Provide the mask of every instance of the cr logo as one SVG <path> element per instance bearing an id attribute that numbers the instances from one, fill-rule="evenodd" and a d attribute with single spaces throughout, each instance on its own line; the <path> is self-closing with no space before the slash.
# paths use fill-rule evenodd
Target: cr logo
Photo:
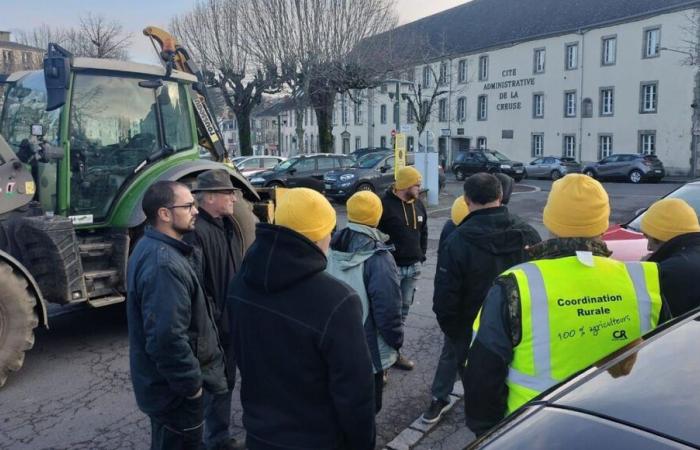
<path id="1" fill-rule="evenodd" d="M 626 332 L 626 330 L 615 330 L 613 333 L 613 338 L 617 340 L 626 339 L 627 339 Z"/>

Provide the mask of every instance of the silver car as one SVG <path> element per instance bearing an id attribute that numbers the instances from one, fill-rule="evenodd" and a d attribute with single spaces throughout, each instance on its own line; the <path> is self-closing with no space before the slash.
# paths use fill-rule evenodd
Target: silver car
<path id="1" fill-rule="evenodd" d="M 601 180 L 610 179 L 625 179 L 633 183 L 639 183 L 643 181 L 658 182 L 665 176 L 665 169 L 662 162 L 654 155 L 636 154 L 614 154 L 594 163 L 587 164 L 582 173 Z"/>
<path id="2" fill-rule="evenodd" d="M 529 178 L 547 178 L 552 180 L 556 180 L 569 173 L 581 173 L 581 164 L 576 162 L 575 158 L 555 156 L 547 156 L 534 159 L 526 168 L 526 173 Z"/>

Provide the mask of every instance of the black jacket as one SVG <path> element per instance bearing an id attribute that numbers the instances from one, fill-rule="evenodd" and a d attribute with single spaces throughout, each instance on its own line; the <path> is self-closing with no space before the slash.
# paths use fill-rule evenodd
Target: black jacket
<path id="1" fill-rule="evenodd" d="M 268 224 L 258 224 L 256 237 L 228 291 L 228 313 L 233 324 L 233 344 L 241 377 L 241 398 L 248 448 L 252 450 L 300 448 L 331 449 L 345 447 L 360 450 L 373 449 L 375 440 L 373 371 L 362 324 L 361 303 L 356 293 L 347 285 L 325 272 L 326 257 L 316 245 L 303 236 L 287 228 Z"/>
<path id="2" fill-rule="evenodd" d="M 194 247 L 195 253 L 196 267 L 206 296 L 213 314 L 225 355 L 225 360 L 229 385 L 232 389 L 235 383 L 235 355 L 229 343 L 230 325 L 224 314 L 224 309 L 226 302 L 226 291 L 231 280 L 240 266 L 243 258 L 243 249 L 242 238 L 238 225 L 229 217 L 215 218 L 201 208 L 195 224 L 195 230 L 185 235 L 184 240 Z"/>
<path id="3" fill-rule="evenodd" d="M 213 393 L 221 393 L 227 390 L 224 369 L 223 355 L 211 313 L 196 274 L 189 259 L 192 249 L 189 245 L 149 228 L 134 249 L 128 263 L 127 317 L 128 321 L 131 376 L 137 402 L 141 410 L 149 415 L 162 413 L 178 405 L 185 397 L 194 395 L 201 386 Z"/>
<path id="4" fill-rule="evenodd" d="M 471 341 L 471 330 L 472 324 L 493 281 L 498 275 L 509 268 L 522 262 L 526 259 L 525 247 L 540 242 L 540 238 L 536 230 L 516 216 L 511 215 L 505 206 L 472 211 L 441 245 L 434 282 L 433 308 L 442 331 L 448 336 L 454 339 L 467 338 L 467 342 Z"/>
<path id="5" fill-rule="evenodd" d="M 649 257 L 647 261 L 658 262 L 661 292 L 665 299 L 673 316 L 678 316 L 700 306 L 700 291 L 695 283 L 700 275 L 700 233 L 688 233 L 676 237 L 665 243 Z"/>
<path id="6" fill-rule="evenodd" d="M 427 249 L 427 211 L 420 199 L 410 202 L 405 202 L 395 195 L 392 189 L 388 189 L 382 198 L 383 212 L 377 228 L 391 237 L 389 243 L 395 247 L 393 255 L 398 266 L 409 266 L 415 263 L 424 261 Z"/>

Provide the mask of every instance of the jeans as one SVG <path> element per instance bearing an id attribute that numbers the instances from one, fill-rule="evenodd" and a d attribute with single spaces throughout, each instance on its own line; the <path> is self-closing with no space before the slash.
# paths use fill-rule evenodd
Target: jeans
<path id="1" fill-rule="evenodd" d="M 150 416 L 152 433 L 151 450 L 199 450 L 201 445 L 203 426 L 203 399 L 201 395 L 198 399 L 184 399 L 176 408 L 161 414 Z"/>
<path id="2" fill-rule="evenodd" d="M 418 280 L 421 272 L 421 263 L 417 262 L 409 266 L 398 266 L 399 272 L 400 285 L 402 296 L 402 302 L 401 313 L 402 323 L 405 323 L 410 307 L 413 303 L 415 294 L 416 286 Z"/>
<path id="3" fill-rule="evenodd" d="M 204 432 L 204 444 L 207 449 L 214 448 L 218 445 L 230 439 L 229 429 L 231 418 L 231 412 L 232 390 L 228 392 L 216 395 L 205 391 L 203 395 L 204 399 L 204 417 L 205 421 Z"/>
<path id="4" fill-rule="evenodd" d="M 449 395 L 452 391 L 457 376 L 462 377 L 469 347 L 469 343 L 466 336 L 456 339 L 452 339 L 445 335 L 441 355 L 436 370 L 431 388 L 432 398 L 438 400 L 449 401 Z"/>

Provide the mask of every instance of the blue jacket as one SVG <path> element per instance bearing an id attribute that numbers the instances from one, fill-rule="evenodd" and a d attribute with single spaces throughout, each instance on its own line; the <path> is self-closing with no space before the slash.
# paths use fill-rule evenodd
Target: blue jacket
<path id="1" fill-rule="evenodd" d="M 385 244 L 389 237 L 376 229 L 361 225 L 350 223 L 348 227 L 335 234 L 332 240 L 327 269 L 329 273 L 346 282 L 358 292 L 363 304 L 363 323 L 375 373 L 391 367 L 397 359 L 399 350 L 403 342 L 403 329 L 401 319 L 401 293 L 397 267 L 391 253 L 393 247 Z"/>
<path id="2" fill-rule="evenodd" d="M 149 415 L 162 413 L 177 406 L 185 397 L 193 395 L 202 387 L 213 393 L 221 393 L 227 390 L 222 349 L 219 342 L 211 312 L 189 258 L 193 247 L 148 227 L 144 236 L 136 245 L 129 260 L 127 274 L 128 283 L 127 302 L 131 376 L 137 402 L 140 409 Z"/>

